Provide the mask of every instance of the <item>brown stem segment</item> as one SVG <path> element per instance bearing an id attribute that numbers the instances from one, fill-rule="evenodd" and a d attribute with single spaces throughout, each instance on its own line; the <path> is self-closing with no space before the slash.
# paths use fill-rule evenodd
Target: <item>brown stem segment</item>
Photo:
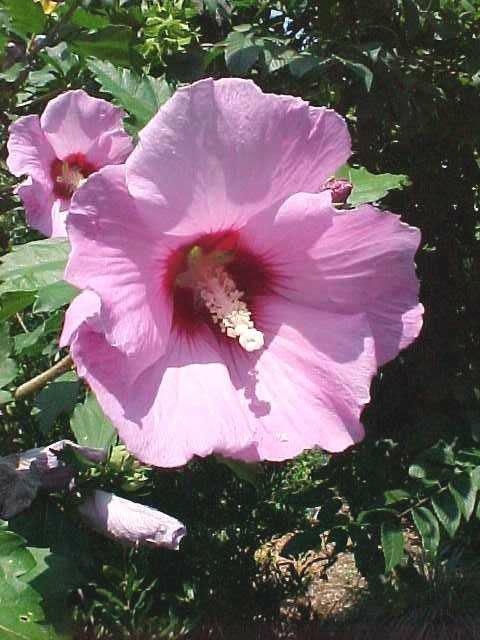
<path id="1" fill-rule="evenodd" d="M 17 388 L 14 394 L 15 399 L 20 399 L 29 395 L 31 395 L 39 391 L 48 383 L 54 380 L 64 373 L 73 368 L 74 364 L 70 355 L 67 355 L 50 368 L 21 385 Z"/>

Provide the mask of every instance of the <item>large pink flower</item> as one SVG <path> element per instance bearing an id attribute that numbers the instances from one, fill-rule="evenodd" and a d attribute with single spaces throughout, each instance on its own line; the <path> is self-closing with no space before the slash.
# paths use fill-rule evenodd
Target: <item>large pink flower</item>
<path id="1" fill-rule="evenodd" d="M 369 399 L 370 382 L 379 365 L 393 358 L 420 333 L 423 307 L 418 304 L 418 288 L 413 259 L 419 243 L 419 231 L 400 222 L 398 216 L 367 206 L 343 213 L 332 206 L 330 191 L 315 192 L 350 154 L 350 140 L 344 120 L 330 110 L 312 107 L 298 98 L 264 94 L 249 80 L 205 80 L 178 91 L 140 134 L 140 142 L 123 167 L 108 167 L 91 177 L 74 196 L 68 222 L 72 251 L 65 278 L 85 291 L 71 304 L 61 342 L 69 344 L 80 375 L 86 378 L 129 449 L 145 462 L 166 467 L 181 465 L 195 455 L 204 456 L 213 452 L 245 460 L 283 460 L 317 445 L 329 451 L 341 451 L 364 437 L 359 414 Z"/>
<path id="2" fill-rule="evenodd" d="M 10 128 L 7 164 L 10 171 L 16 176 L 28 175 L 27 179 L 19 186 L 17 192 L 24 204 L 29 224 L 47 236 L 65 236 L 65 219 L 72 195 L 85 178 L 103 166 L 123 163 L 133 148 L 131 139 L 125 132 L 122 125 L 123 112 L 105 101 L 90 96 L 81 89 L 67 92 L 49 102 L 41 117 L 34 115 L 20 117 Z"/>

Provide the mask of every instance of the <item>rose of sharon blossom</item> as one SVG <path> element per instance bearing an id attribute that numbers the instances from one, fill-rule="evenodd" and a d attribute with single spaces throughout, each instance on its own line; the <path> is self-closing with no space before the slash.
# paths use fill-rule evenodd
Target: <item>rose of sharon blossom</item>
<path id="1" fill-rule="evenodd" d="M 182 465 L 194 455 L 218 454 L 247 461 L 288 459 L 313 446 L 339 452 L 363 438 L 364 431 L 358 417 L 369 398 L 369 385 L 379 366 L 393 358 L 418 335 L 423 320 L 413 259 L 421 238 L 418 230 L 403 224 L 397 216 L 366 205 L 344 213 L 333 206 L 330 191 L 314 192 L 350 156 L 350 139 L 344 120 L 329 109 L 312 107 L 299 98 L 264 94 L 250 80 L 204 80 L 178 91 L 142 131 L 139 144 L 123 167 L 105 167 L 76 192 L 67 222 L 72 248 L 65 279 L 85 291 L 72 303 L 66 318 L 61 344 L 69 344 L 79 374 L 85 378 L 130 451 L 144 462 L 165 467 Z"/>
<path id="2" fill-rule="evenodd" d="M 64 236 L 66 215 L 72 195 L 78 187 L 90 174 L 107 165 L 122 163 L 132 150 L 132 141 L 122 127 L 123 112 L 102 99 L 93 98 L 81 90 L 69 91 L 50 101 L 41 116 L 31 115 L 21 117 L 11 125 L 8 147 L 7 167 L 16 176 L 28 175 L 27 179 L 18 187 L 17 192 L 23 202 L 29 224 L 47 236 Z"/>
<path id="3" fill-rule="evenodd" d="M 124 543 L 137 545 L 144 544 L 158 547 L 162 546 L 174 550 L 178 550 L 181 539 L 186 535 L 186 529 L 181 522 L 170 516 L 150 507 L 142 505 L 101 490 L 96 490 L 79 508 L 79 512 L 91 527 L 107 536 Z"/>

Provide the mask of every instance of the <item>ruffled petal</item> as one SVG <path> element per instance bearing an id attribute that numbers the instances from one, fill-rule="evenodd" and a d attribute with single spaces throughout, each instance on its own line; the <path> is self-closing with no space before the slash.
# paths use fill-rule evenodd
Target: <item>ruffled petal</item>
<path id="1" fill-rule="evenodd" d="M 350 138 L 344 120 L 331 110 L 310 106 L 300 98 L 265 94 L 251 81 L 236 79 L 211 80 L 206 79 L 179 90 L 140 133 L 140 142 L 127 161 L 127 184 L 131 193 L 145 202 L 145 206 L 153 205 L 166 226 L 190 233 L 217 230 L 240 224 L 251 216 L 299 191 L 316 191 L 327 177 L 346 161 L 351 152 Z"/>
<path id="2" fill-rule="evenodd" d="M 52 164 L 56 157 L 54 151 L 40 126 L 40 121 L 37 115 L 22 116 L 9 127 L 9 138 L 7 143 L 8 155 L 6 162 L 9 170 L 15 176 L 27 175 L 31 177 L 45 189 L 53 187 L 50 174 Z"/>
<path id="3" fill-rule="evenodd" d="M 270 265 L 275 274 L 275 291 L 295 302 L 331 312 L 348 313 L 367 313 L 375 340 L 378 363 L 383 364 L 393 358 L 416 338 L 421 330 L 423 307 L 418 302 L 419 284 L 415 271 L 414 257 L 420 242 L 420 230 L 402 223 L 399 216 L 366 205 L 348 212 L 340 212 L 331 206 L 329 194 L 298 193 L 286 200 L 277 212 L 253 217 L 240 233 L 248 247 Z"/>
<path id="4" fill-rule="evenodd" d="M 123 166 L 110 166 L 91 176 L 72 198 L 67 224 L 72 249 L 65 275 L 66 280 L 81 289 L 90 289 L 98 295 L 101 301 L 101 325 L 110 344 L 127 353 L 141 355 L 144 369 L 161 356 L 168 340 L 172 317 L 172 304 L 164 285 L 165 253 L 168 249 L 167 244 L 152 236 L 152 229 L 142 224 L 142 219 L 125 187 Z"/>
<path id="5" fill-rule="evenodd" d="M 254 444 L 253 429 L 244 413 L 230 380 L 228 371 L 220 356 L 217 343 L 209 329 L 198 331 L 193 340 L 184 334 L 174 333 L 167 354 L 131 383 L 131 369 L 136 367 L 133 356 L 128 357 L 110 346 L 103 336 L 85 323 L 72 342 L 71 353 L 80 376 L 85 378 L 106 414 L 112 420 L 128 450 L 143 462 L 162 467 L 174 467 L 183 465 L 195 455 L 204 456 L 214 453 L 241 459 Z"/>
<path id="6" fill-rule="evenodd" d="M 122 123 L 123 111 L 104 100 L 92 97 L 82 90 L 73 90 L 64 93 L 49 102 L 40 119 L 42 129 L 59 159 L 63 159 L 72 154 L 82 153 L 95 166 L 99 168 L 108 164 L 118 164 L 123 162 L 132 150 L 132 142 L 130 136 L 124 131 Z"/>
<path id="7" fill-rule="evenodd" d="M 223 341 L 222 352 L 240 401 L 248 412 L 252 425 L 256 426 L 257 451 L 253 458 L 277 461 L 294 457 L 304 450 L 317 446 L 332 452 L 342 451 L 363 438 L 364 431 L 359 419 L 363 407 L 369 400 L 370 382 L 376 371 L 374 343 L 369 324 L 365 314 L 346 315 L 329 313 L 291 303 L 279 297 L 270 296 L 261 300 L 255 307 L 256 324 L 265 334 L 265 346 L 263 350 L 248 355 L 234 344 Z"/>

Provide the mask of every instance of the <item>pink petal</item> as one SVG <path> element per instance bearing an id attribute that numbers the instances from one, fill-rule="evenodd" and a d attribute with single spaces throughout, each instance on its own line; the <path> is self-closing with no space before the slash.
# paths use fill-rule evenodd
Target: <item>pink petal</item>
<path id="1" fill-rule="evenodd" d="M 312 277 L 304 290 L 304 296 L 314 300 L 313 304 L 325 304 L 325 297 L 328 301 L 328 307 L 348 313 L 363 311 L 367 313 L 374 337 L 378 365 L 383 364 L 394 357 L 418 336 L 422 326 L 423 306 L 418 304 L 419 282 L 416 276 L 414 258 L 420 242 L 420 231 L 401 222 L 400 217 L 389 212 L 381 211 L 372 206 L 366 205 L 348 213 L 338 213 L 333 217 L 332 225 L 321 238 L 312 254 L 318 268 L 312 271 Z"/>
<path id="2" fill-rule="evenodd" d="M 88 322 L 93 325 L 96 322 L 98 326 L 101 309 L 101 300 L 97 294 L 87 289 L 79 294 L 71 303 L 65 314 L 64 324 L 61 336 L 59 342 L 61 348 L 68 346 L 73 341 L 82 325 Z"/>
<path id="3" fill-rule="evenodd" d="M 54 197 L 50 186 L 28 178 L 16 188 L 16 192 L 21 199 L 25 209 L 28 224 L 32 227 L 40 231 L 43 235 L 50 237 L 66 237 L 66 219 L 67 211 L 61 208 L 62 204 L 60 200 Z"/>
<path id="4" fill-rule="evenodd" d="M 300 98 L 265 94 L 251 81 L 236 79 L 211 80 L 206 79 L 179 90 L 140 133 L 140 142 L 127 161 L 127 185 L 133 196 L 143 199 L 147 207 L 151 202 L 162 215 L 166 225 L 173 226 L 180 221 L 182 230 L 191 233 L 231 227 L 300 190 L 315 191 L 350 155 L 350 138 L 344 120 L 331 110 L 310 106 Z"/>
<path id="5" fill-rule="evenodd" d="M 278 293 L 300 304 L 340 313 L 367 313 L 375 340 L 378 363 L 383 364 L 394 357 L 417 337 L 421 329 L 423 307 L 418 304 L 419 283 L 415 271 L 414 257 L 420 242 L 420 231 L 401 222 L 399 216 L 366 205 L 352 211 L 340 212 L 331 205 L 329 192 L 318 194 L 299 193 L 287 199 L 277 212 L 253 217 L 240 232 L 248 247 L 270 264 L 276 275 L 276 289 Z"/>
<path id="6" fill-rule="evenodd" d="M 87 288 L 95 292 L 101 300 L 101 324 L 109 343 L 128 354 L 142 354 L 142 368 L 146 368 L 163 354 L 169 334 L 172 315 L 172 303 L 166 293 L 163 281 L 164 255 L 168 247 L 154 240 L 150 228 L 142 224 L 142 218 L 125 186 L 123 166 L 110 166 L 91 176 L 72 198 L 67 224 L 72 250 L 64 278 L 81 289 Z"/>
<path id="7" fill-rule="evenodd" d="M 253 445 L 253 430 L 237 398 L 226 367 L 219 354 L 217 343 L 209 329 L 200 330 L 191 340 L 188 336 L 174 334 L 165 356 L 131 383 L 130 369 L 137 367 L 132 356 L 128 357 L 110 346 L 103 336 L 89 328 L 87 323 L 78 333 L 71 346 L 71 353 L 79 373 L 94 391 L 101 406 L 117 428 L 120 436 L 130 452 L 143 462 L 162 467 L 182 466 L 195 455 L 205 456 L 215 452 L 231 457 L 242 457 L 242 452 Z"/>
<path id="8" fill-rule="evenodd" d="M 50 172 L 52 163 L 55 159 L 55 153 L 40 127 L 40 121 L 37 115 L 22 116 L 12 124 L 9 129 L 10 136 L 7 143 L 8 155 L 6 162 L 10 172 L 16 176 L 29 175 L 45 188 L 52 186 Z"/>
<path id="9" fill-rule="evenodd" d="M 118 164 L 123 162 L 132 150 L 132 142 L 130 136 L 123 130 L 122 119 L 124 115 L 122 110 L 101 99 L 91 97 L 82 90 L 73 90 L 64 93 L 49 102 L 40 119 L 42 130 L 50 143 L 59 159 L 63 159 L 72 154 L 83 153 L 88 160 L 98 168 L 110 164 Z"/>
<path id="10" fill-rule="evenodd" d="M 240 401 L 249 413 L 252 423 L 256 425 L 257 458 L 271 460 L 284 460 L 296 456 L 303 450 L 318 446 L 328 451 L 342 451 L 363 438 L 364 430 L 359 420 L 362 409 L 369 400 L 369 391 L 371 380 L 376 371 L 374 345 L 368 320 L 364 314 L 346 315 L 329 313 L 291 303 L 279 297 L 264 298 L 255 308 L 256 325 L 265 333 L 266 345 L 262 351 L 247 355 L 235 346 L 224 343 L 223 353 Z"/>
<path id="11" fill-rule="evenodd" d="M 146 544 L 157 547 L 164 547 L 174 550 L 178 550 L 181 539 L 186 535 L 186 528 L 180 521 L 153 508 L 127 500 L 105 491 L 97 490 L 78 508 L 81 514 L 92 528 L 118 541 L 135 545 Z"/>

